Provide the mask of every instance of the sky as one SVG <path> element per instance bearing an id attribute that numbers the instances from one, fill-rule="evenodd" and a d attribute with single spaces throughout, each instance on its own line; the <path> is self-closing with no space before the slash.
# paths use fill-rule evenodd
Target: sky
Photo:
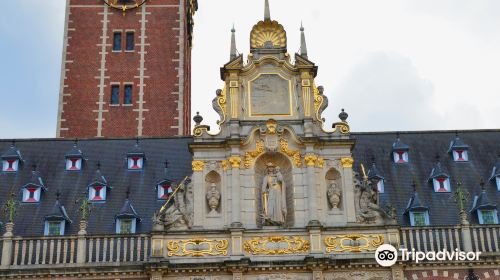
<path id="1" fill-rule="evenodd" d="M 300 23 L 304 24 L 308 48 L 309 58 L 320 67 L 315 84 L 324 86 L 330 106 L 323 114 L 328 126 L 337 121 L 341 108 L 345 108 L 352 131 L 389 131 L 499 128 L 500 120 L 500 15 L 500 1 L 496 0 L 309 0 L 270 0 L 272 19 L 280 22 L 287 32 L 289 53 L 293 54 L 299 50 Z M 0 138 L 30 138 L 55 137 L 64 23 L 65 0 L 15 0 L 5 5 L 0 22 L 0 98 L 2 106 L 0 112 Z M 216 90 L 223 87 L 218 70 L 229 60 L 230 28 L 235 24 L 238 51 L 246 56 L 249 52 L 249 36 L 252 26 L 263 18 L 263 0 L 199 0 L 199 10 L 195 16 L 195 25 L 192 73 L 193 112 L 200 111 L 208 125 L 215 127 L 216 115 L 210 105 Z"/>

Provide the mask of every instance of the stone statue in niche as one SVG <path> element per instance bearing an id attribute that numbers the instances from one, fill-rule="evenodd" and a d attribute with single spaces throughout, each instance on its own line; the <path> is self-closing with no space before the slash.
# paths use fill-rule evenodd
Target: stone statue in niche
<path id="1" fill-rule="evenodd" d="M 213 216 L 218 214 L 218 209 L 220 202 L 221 194 L 217 189 L 217 187 L 215 183 L 211 183 L 210 189 L 209 190 L 206 195 L 206 197 L 210 211 L 208 215 Z"/>
<path id="2" fill-rule="evenodd" d="M 332 182 L 328 188 L 327 193 L 327 195 L 328 201 L 330 205 L 330 209 L 338 209 L 340 205 L 342 192 L 340 186 L 338 186 L 337 182 Z"/>
<path id="3" fill-rule="evenodd" d="M 279 166 L 276 166 L 272 163 L 267 163 L 267 173 L 264 177 L 262 185 L 262 197 L 263 213 L 264 225 L 284 225 L 287 213 L 286 200 L 286 189 L 285 182 L 281 173 Z"/>
<path id="4" fill-rule="evenodd" d="M 355 189 L 355 196 L 356 218 L 358 223 L 369 224 L 376 224 L 380 225 L 387 224 L 396 224 L 395 215 L 387 212 L 379 206 L 378 192 L 376 183 L 374 181 L 368 180 L 365 175 L 362 181 L 361 181 L 354 177 Z M 359 176 L 356 173 L 355 176 Z"/>

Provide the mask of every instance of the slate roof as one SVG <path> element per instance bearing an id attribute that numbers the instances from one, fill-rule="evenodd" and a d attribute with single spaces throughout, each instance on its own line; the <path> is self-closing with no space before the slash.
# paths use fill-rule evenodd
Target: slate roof
<path id="1" fill-rule="evenodd" d="M 11 192 L 15 192 L 21 199 L 21 187 L 32 179 L 31 165 L 36 164 L 38 173 L 43 179 L 44 184 L 47 189 L 42 195 L 40 204 L 20 204 L 15 219 L 15 235 L 30 236 L 38 236 L 43 235 L 44 218 L 52 212 L 56 203 L 56 192 L 61 191 L 60 204 L 64 205 L 68 218 L 75 222 L 66 226 L 66 234 L 77 234 L 80 217 L 79 206 L 75 201 L 80 200 L 95 176 L 97 163 L 101 162 L 100 172 L 113 189 L 108 191 L 106 203 L 96 203 L 90 216 L 88 230 L 89 234 L 115 233 L 115 217 L 122 210 L 131 210 L 126 202 L 127 190 L 130 190 L 129 202 L 134 211 L 142 220 L 137 225 L 137 233 L 149 232 L 152 227 L 151 218 L 154 212 L 162 206 L 163 202 L 157 200 L 155 188 L 157 182 L 167 177 L 177 182 L 192 174 L 191 166 L 192 156 L 187 145 L 193 141 L 190 137 L 180 138 L 153 138 L 140 140 L 141 150 L 149 157 L 142 172 L 128 171 L 127 167 L 126 156 L 134 147 L 137 139 L 99 139 L 79 140 L 78 147 L 86 157 L 83 170 L 79 172 L 65 171 L 65 155 L 74 145 L 74 140 L 54 139 L 34 139 L 17 141 L 16 146 L 23 155 L 25 163 L 16 174 L 0 172 L 0 206 L 4 205 Z M 363 133 L 352 133 L 352 138 L 356 139 L 356 145 L 353 151 L 355 162 L 353 167 L 356 172 L 360 172 L 360 163 L 370 167 L 375 157 L 377 168 L 385 180 L 385 192 L 379 195 L 382 206 L 390 204 L 396 208 L 399 224 L 409 226 L 408 217 L 404 213 L 414 192 L 412 185 L 413 180 L 418 186 L 418 197 L 421 204 L 429 208 L 430 225 L 450 225 L 459 223 L 458 209 L 454 201 L 454 192 L 458 181 L 462 182 L 464 191 L 472 196 L 478 193 L 477 188 L 481 178 L 488 179 L 494 166 L 498 163 L 497 155 L 500 150 L 500 130 L 460 131 L 460 136 L 470 147 L 469 162 L 455 162 L 447 153 L 449 147 L 450 139 L 454 139 L 455 132 L 439 131 L 400 132 L 400 140 L 412 148 L 409 151 L 410 163 L 394 164 L 391 153 L 396 136 L 395 132 Z M 441 155 L 441 165 L 450 177 L 452 193 L 435 193 L 428 177 L 435 163 L 436 154 Z M 493 204 L 500 205 L 500 195 L 495 186 L 495 180 L 486 182 L 485 189 L 489 201 Z M 11 141 L 0 141 L 0 152 L 9 149 Z M 169 160 L 168 175 L 165 174 L 165 160 Z M 467 208 L 472 209 L 472 198 L 467 203 Z"/>
<path id="2" fill-rule="evenodd" d="M 47 190 L 41 193 L 41 204 L 19 204 L 14 222 L 16 223 L 14 234 L 24 236 L 43 236 L 45 217 L 51 213 L 56 203 L 56 191 L 61 191 L 60 204 L 64 205 L 68 216 L 74 222 L 66 225 L 65 234 L 77 234 L 81 215 L 78 209 L 80 205 L 74 201 L 81 199 L 89 184 L 94 178 L 97 162 L 101 161 L 101 171 L 106 180 L 113 189 L 108 191 L 106 203 L 96 203 L 90 216 L 88 230 L 89 234 L 115 233 L 115 215 L 119 213 L 127 196 L 127 189 L 130 190 L 130 201 L 142 219 L 137 225 L 137 233 L 149 232 L 151 228 L 151 218 L 154 212 L 162 206 L 163 202 L 157 201 L 154 189 L 158 180 L 165 177 L 164 165 L 165 159 L 172 163 L 169 166 L 169 177 L 176 181 L 180 181 L 187 175 L 191 175 L 191 154 L 188 149 L 188 143 L 192 142 L 191 138 L 167 138 L 141 139 L 140 144 L 142 149 L 149 158 L 142 172 L 135 171 L 131 172 L 127 170 L 126 154 L 131 151 L 137 139 L 99 139 L 79 140 L 78 147 L 86 157 L 82 172 L 65 171 L 65 155 L 74 146 L 74 140 L 54 139 L 33 139 L 16 141 L 16 146 L 23 155 L 25 162 L 17 173 L 10 173 L 0 172 L 0 207 L 4 206 L 13 191 L 21 201 L 21 187 L 32 179 L 32 165 L 35 164 Z M 0 140 L 0 152 L 9 149 L 12 141 Z M 1 215 L 0 220 L 5 220 Z M 1 229 L 0 234 L 5 230 Z"/>
<path id="3" fill-rule="evenodd" d="M 361 172 L 359 164 L 362 163 L 366 166 L 372 162 L 371 158 L 376 157 L 377 167 L 384 172 L 384 182 L 385 192 L 380 195 L 381 205 L 391 204 L 396 208 L 399 224 L 406 226 L 410 226 L 408 216 L 403 215 L 409 198 L 413 193 L 412 180 L 417 182 L 420 201 L 429 208 L 430 225 L 444 225 L 459 224 L 458 208 L 454 199 L 454 194 L 458 181 L 463 182 L 462 189 L 471 196 L 466 204 L 468 210 L 472 207 L 473 195 L 478 193 L 478 188 L 481 178 L 488 179 L 491 174 L 494 165 L 498 162 L 497 155 L 500 150 L 500 130 L 468 130 L 459 132 L 462 140 L 469 145 L 469 162 L 454 162 L 447 152 L 450 144 L 450 139 L 455 139 L 455 131 L 430 131 L 400 132 L 401 141 L 410 146 L 409 154 L 410 162 L 403 164 L 395 164 L 391 157 L 392 146 L 396 137 L 396 132 L 352 133 L 352 137 L 358 139 L 353 154 L 355 161 L 353 168 L 357 172 Z M 442 167 L 450 177 L 451 193 L 434 193 L 432 183 L 427 181 L 429 175 L 436 161 L 436 155 L 440 155 Z M 500 193 L 496 188 L 494 180 L 486 182 L 485 190 L 491 202 L 500 205 Z"/>

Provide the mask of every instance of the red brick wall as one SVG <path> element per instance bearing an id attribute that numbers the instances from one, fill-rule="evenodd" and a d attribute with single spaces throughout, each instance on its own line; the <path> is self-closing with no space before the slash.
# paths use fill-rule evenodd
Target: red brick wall
<path id="1" fill-rule="evenodd" d="M 58 129 L 58 136 L 68 138 L 117 137 L 158 137 L 190 134 L 190 49 L 187 33 L 187 15 L 183 16 L 184 27 L 181 28 L 179 10 L 188 11 L 189 1 L 183 1 L 185 8 L 180 10 L 181 0 L 154 0 L 137 9 L 129 10 L 124 16 L 121 11 L 107 7 L 102 0 L 69 0 L 66 31 L 67 44 L 63 64 Z M 141 31 L 143 11 L 145 11 L 145 32 L 143 80 L 141 84 Z M 135 31 L 135 51 L 125 53 L 125 33 L 129 30 Z M 114 30 L 123 30 L 122 52 L 112 52 Z M 124 84 L 133 84 L 133 103 L 130 107 L 123 105 Z M 120 106 L 110 105 L 111 97 L 111 87 L 113 83 L 120 84 Z M 102 54 L 102 39 L 106 9 L 108 16 L 104 60 Z M 142 127 L 139 118 L 140 112 L 139 95 L 142 84 L 143 92 Z M 183 49 L 184 59 L 180 59 L 180 45 Z M 177 105 L 181 94 L 183 98 L 182 106 Z M 184 75 L 179 78 L 179 68 L 183 69 Z M 103 61 L 105 66 L 103 71 L 101 67 Z M 181 127 L 178 118 L 183 120 Z"/>

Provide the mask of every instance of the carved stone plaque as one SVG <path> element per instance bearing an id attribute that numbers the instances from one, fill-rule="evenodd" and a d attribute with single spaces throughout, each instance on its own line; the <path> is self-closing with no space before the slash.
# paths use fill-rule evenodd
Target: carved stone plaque
<path id="1" fill-rule="evenodd" d="M 290 116 L 292 112 L 291 85 L 291 81 L 285 79 L 277 74 L 262 74 L 254 80 L 249 82 L 249 91 L 250 116 Z"/>

